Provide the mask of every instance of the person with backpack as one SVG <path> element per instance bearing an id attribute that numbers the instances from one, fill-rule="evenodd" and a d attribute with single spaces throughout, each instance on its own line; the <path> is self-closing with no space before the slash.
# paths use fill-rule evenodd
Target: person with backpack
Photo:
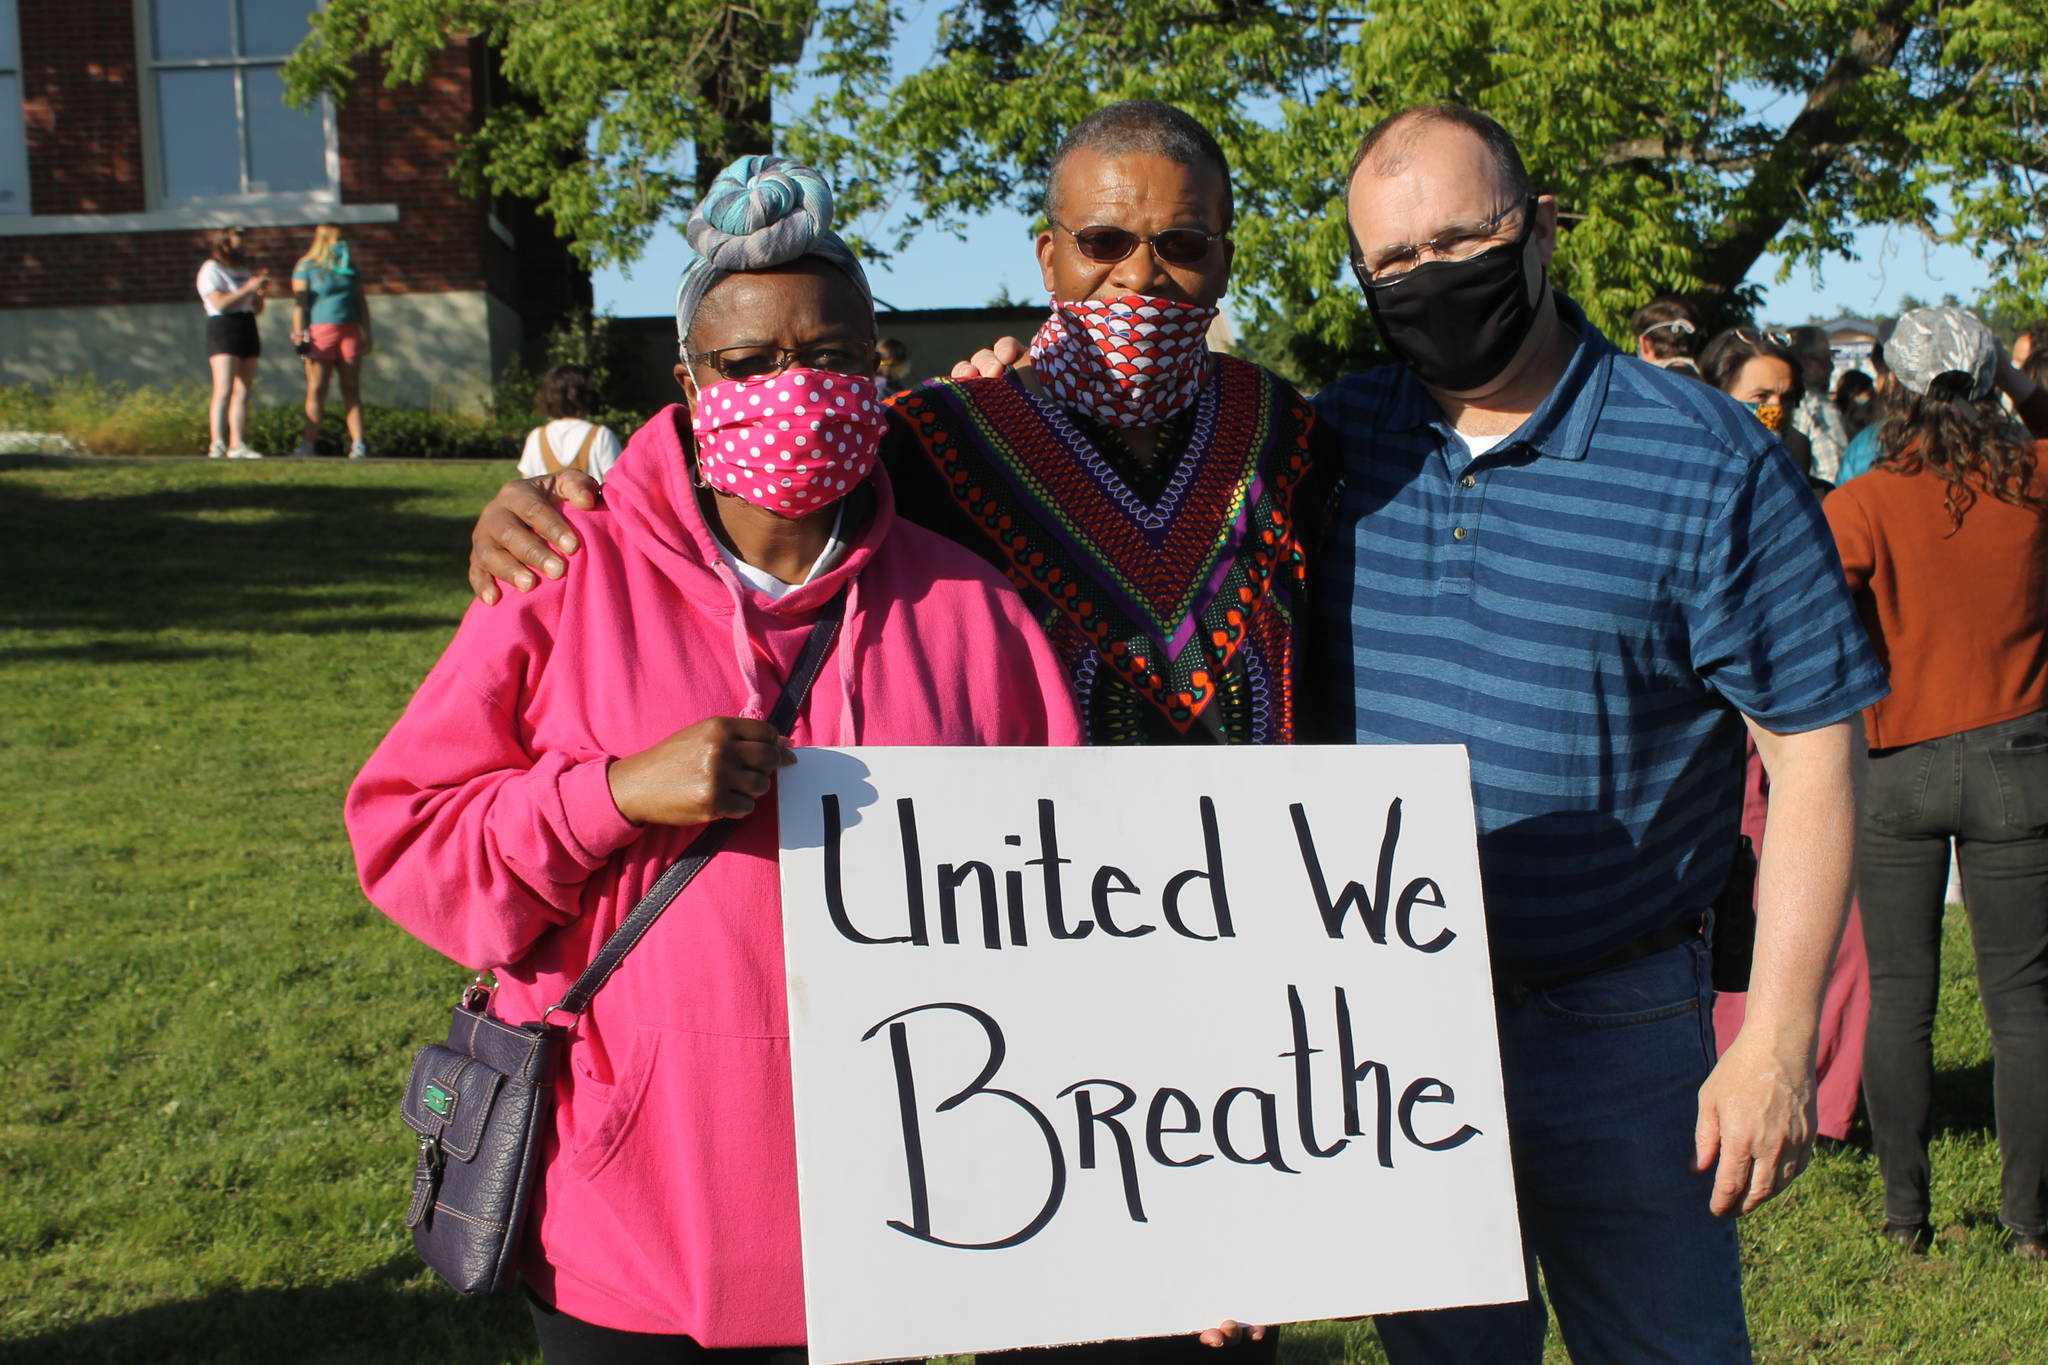
<path id="1" fill-rule="evenodd" d="M 535 395 L 535 410 L 548 421 L 528 432 L 519 465 L 520 477 L 536 477 L 574 468 L 601 482 L 622 453 L 621 441 L 608 427 L 590 420 L 598 410 L 601 397 L 593 374 L 579 364 L 558 364 L 544 375 Z"/>

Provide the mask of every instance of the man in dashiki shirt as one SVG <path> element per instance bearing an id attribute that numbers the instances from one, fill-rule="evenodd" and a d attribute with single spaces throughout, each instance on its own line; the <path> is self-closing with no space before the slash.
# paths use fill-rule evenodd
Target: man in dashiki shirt
<path id="1" fill-rule="evenodd" d="M 1018 586 L 1067 665 L 1091 744 L 1287 743 L 1299 736 L 1309 563 L 1329 511 L 1335 477 L 1308 406 L 1277 376 L 1205 345 L 1230 275 L 1232 200 L 1227 161 L 1208 130 L 1172 105 L 1140 100 L 1108 105 L 1075 126 L 1054 155 L 1037 254 L 1053 307 L 1030 346 L 1031 365 L 998 376 L 936 382 L 897 396 L 883 452 L 901 514 L 977 551 Z M 597 490 L 567 473 L 506 485 L 478 523 L 470 580 L 482 599 L 496 600 L 495 575 L 524 590 L 567 567 L 547 542 L 573 548 L 547 494 L 589 505 Z"/>

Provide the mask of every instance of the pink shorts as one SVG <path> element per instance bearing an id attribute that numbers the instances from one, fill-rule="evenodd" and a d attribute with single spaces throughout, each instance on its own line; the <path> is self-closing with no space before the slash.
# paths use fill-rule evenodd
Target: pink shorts
<path id="1" fill-rule="evenodd" d="M 313 324 L 310 329 L 311 346 L 307 359 L 324 364 L 333 364 L 341 361 L 356 362 L 365 354 L 360 324 L 345 324 Z"/>

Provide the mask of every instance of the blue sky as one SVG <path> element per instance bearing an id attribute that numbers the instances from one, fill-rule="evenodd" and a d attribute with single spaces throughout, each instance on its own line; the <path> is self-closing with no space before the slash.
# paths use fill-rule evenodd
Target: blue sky
<path id="1" fill-rule="evenodd" d="M 1933 301 L 1950 292 L 1968 302 L 1988 284 L 1988 270 L 1961 247 L 1934 245 L 1912 230 L 1876 226 L 1855 233 L 1855 260 L 1831 259 L 1818 271 L 1795 270 L 1782 284 L 1775 279 L 1779 263 L 1767 255 L 1749 278 L 1764 288 L 1763 321 L 1788 325 L 1847 313 L 1870 316 L 1894 313 L 1903 294 Z M 1041 302 L 1043 289 L 1031 249 L 1030 220 L 1006 210 L 971 220 L 964 240 L 936 230 L 922 234 L 889 263 L 869 269 L 878 297 L 891 307 L 909 309 L 980 306 L 1005 293 L 1017 302 Z M 621 317 L 669 314 L 684 253 L 680 231 L 664 227 L 629 271 L 603 269 L 594 276 L 597 307 Z M 900 76 L 933 50 L 941 0 L 910 0 L 901 6 L 907 21 L 895 65 Z M 800 77 L 794 91 L 780 102 L 784 111 L 808 108 L 820 89 L 814 78 Z M 1791 117 L 1791 100 L 1757 92 L 1755 112 Z M 874 238 L 885 236 L 870 224 L 856 224 Z"/>
<path id="2" fill-rule="evenodd" d="M 1968 302 L 1988 284 L 1988 269 L 1960 247 L 1933 245 L 1915 231 L 1876 226 L 1855 233 L 1856 260 L 1829 260 L 1818 273 L 1796 268 L 1782 284 L 1775 279 L 1779 262 L 1767 256 L 1750 278 L 1764 287 L 1763 320 L 1788 324 L 1849 313 L 1866 317 L 1894 313 L 1903 294 L 1933 302 L 1949 292 Z M 1030 223 L 1023 215 L 1004 213 L 974 221 L 964 241 L 940 232 L 925 233 L 891 262 L 869 271 L 878 296 L 890 306 L 907 309 L 980 306 L 1005 291 L 1017 301 L 1038 303 L 1043 290 L 1031 248 Z M 598 308 L 622 316 L 660 315 L 670 311 L 676 277 L 683 263 L 680 233 L 664 229 L 630 273 L 605 269 L 594 276 Z"/>

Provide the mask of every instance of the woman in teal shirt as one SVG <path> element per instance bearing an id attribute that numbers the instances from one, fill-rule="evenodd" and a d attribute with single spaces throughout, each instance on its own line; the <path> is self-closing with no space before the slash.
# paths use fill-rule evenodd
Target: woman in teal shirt
<path id="1" fill-rule="evenodd" d="M 372 348 L 369 309 L 340 227 L 333 224 L 318 225 L 310 249 L 295 265 L 293 274 L 294 306 L 291 337 L 306 363 L 305 426 L 295 455 L 313 456 L 331 376 L 338 372 L 352 459 L 367 456 L 360 388 L 360 363 Z"/>

